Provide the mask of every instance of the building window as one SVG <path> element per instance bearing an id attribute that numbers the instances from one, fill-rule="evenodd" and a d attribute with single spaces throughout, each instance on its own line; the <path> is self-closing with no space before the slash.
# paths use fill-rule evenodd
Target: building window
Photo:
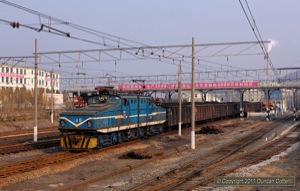
<path id="1" fill-rule="evenodd" d="M 16 72 L 17 75 L 19 71 L 17 67 Z"/>
<path id="2" fill-rule="evenodd" d="M 6 73 L 9 73 L 9 68 L 7 66 L 6 71 Z"/>
<path id="3" fill-rule="evenodd" d="M 20 79 L 20 83 L 21 85 L 23 81 L 21 77 Z"/>
<path id="4" fill-rule="evenodd" d="M 6 78 L 6 82 L 8 85 L 9 81 L 9 78 L 7 76 Z"/>
<path id="5" fill-rule="evenodd" d="M 21 68 L 20 70 L 20 74 L 23 74 L 23 70 Z"/>
<path id="6" fill-rule="evenodd" d="M 26 75 L 26 69 L 24 69 L 24 75 Z"/>

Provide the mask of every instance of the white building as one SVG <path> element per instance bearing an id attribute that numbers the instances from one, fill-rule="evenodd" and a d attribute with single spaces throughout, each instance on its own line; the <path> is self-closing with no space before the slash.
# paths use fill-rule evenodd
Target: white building
<path id="1" fill-rule="evenodd" d="M 22 86 L 26 87 L 26 89 L 33 90 L 34 88 L 34 79 L 35 69 L 32 67 L 28 67 L 14 66 L 5 64 L 1 64 L 3 65 L 0 65 L 0 87 L 3 88 L 11 88 L 15 89 L 17 87 L 21 88 Z M 60 87 L 60 77 L 58 73 L 53 72 L 40 69 L 38 69 L 37 83 L 37 87 L 40 88 L 47 89 L 51 90 L 51 81 L 53 82 L 53 86 L 54 92 L 58 91 Z"/>
<path id="2" fill-rule="evenodd" d="M 51 104 L 51 99 L 52 101 L 51 97 L 52 95 L 53 97 L 53 108 L 56 109 L 60 109 L 64 108 L 63 98 L 63 94 L 53 94 L 51 95 L 51 93 L 46 93 L 45 95 L 46 105 L 46 109 L 51 109 L 52 105 Z"/>
<path id="3" fill-rule="evenodd" d="M 251 89 L 244 92 L 244 101 L 253 102 L 259 102 L 264 101 L 265 97 L 265 95 L 263 91 L 258 89 Z"/>
<path id="4" fill-rule="evenodd" d="M 212 92 L 208 92 L 206 95 L 206 99 L 205 101 L 212 102 L 212 101 L 221 102 L 221 98 L 216 94 Z M 203 93 L 198 91 L 195 91 L 195 102 L 202 102 L 204 101 L 203 98 Z M 191 92 L 189 91 L 183 91 L 183 100 L 187 102 L 191 102 Z"/>

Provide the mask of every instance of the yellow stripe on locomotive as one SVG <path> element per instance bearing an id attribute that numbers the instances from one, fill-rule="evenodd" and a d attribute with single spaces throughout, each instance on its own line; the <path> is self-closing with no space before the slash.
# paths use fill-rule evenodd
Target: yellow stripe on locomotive
<path id="1" fill-rule="evenodd" d="M 74 149 L 78 150 L 79 149 L 92 149 L 97 147 L 97 138 L 95 137 L 88 137 L 84 135 L 67 135 L 60 139 L 60 144 L 62 148 L 70 149 L 70 150 Z"/>

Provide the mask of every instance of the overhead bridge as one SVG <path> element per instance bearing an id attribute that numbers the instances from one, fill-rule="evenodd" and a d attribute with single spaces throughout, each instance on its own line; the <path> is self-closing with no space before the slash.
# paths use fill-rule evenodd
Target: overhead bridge
<path id="1" fill-rule="evenodd" d="M 235 89 L 239 90 L 244 89 L 283 89 L 281 88 L 290 89 L 296 89 L 300 88 L 300 81 L 273 82 L 261 81 L 243 81 L 239 82 L 231 81 L 229 82 L 196 82 L 195 85 L 195 89 L 198 90 L 222 90 Z M 146 84 L 142 83 L 144 84 L 119 84 L 118 86 L 118 90 L 123 91 L 168 91 L 177 90 L 178 88 L 178 83 L 152 83 Z M 192 84 L 190 83 L 182 83 L 181 85 L 181 89 L 184 90 L 188 90 L 192 89 Z"/>

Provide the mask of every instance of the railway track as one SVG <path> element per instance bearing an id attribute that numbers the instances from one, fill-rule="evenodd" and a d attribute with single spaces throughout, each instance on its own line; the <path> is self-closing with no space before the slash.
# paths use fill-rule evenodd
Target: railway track
<path id="1" fill-rule="evenodd" d="M 33 142 L 32 137 L 33 139 L 33 134 L 32 130 L 24 130 L 9 132 L 1 132 L 0 135 L 0 155 L 15 153 L 33 150 L 36 149 L 42 149 L 57 146 L 59 146 L 59 138 L 61 137 L 61 133 L 57 130 L 57 127 L 50 127 L 46 128 L 42 128 L 39 132 L 39 141 L 37 142 Z"/>
<path id="2" fill-rule="evenodd" d="M 63 152 L 61 153 L 53 154 L 35 159 L 27 160 L 20 162 L 6 165 L 0 166 L 0 179 L 4 178 L 20 173 L 38 169 L 47 166 L 52 165 L 58 163 L 69 162 L 73 160 L 73 159 L 80 158 L 86 156 L 90 154 L 103 152 L 109 149 L 121 147 L 127 145 L 134 144 L 138 141 L 140 141 L 141 140 L 137 140 L 129 142 L 128 142 L 121 144 L 108 147 L 97 150 L 92 152 L 76 153 Z M 264 128 L 266 129 L 262 132 L 268 132 L 268 130 L 272 130 L 272 128 Z M 167 150 L 164 155 L 160 158 L 167 156 Z M 112 176 L 118 174 L 118 172 L 114 172 Z M 106 175 L 106 179 L 107 178 L 111 177 L 108 175 Z M 236 143 L 235 146 L 240 147 Z M 132 167 L 128 165 L 130 169 L 132 168 Z M 146 161 L 146 163 L 149 163 L 149 161 Z M 140 164 L 141 167 L 144 164 Z M 284 119 L 287 120 L 289 119 Z"/>
<path id="3" fill-rule="evenodd" d="M 37 149 L 43 149 L 52 147 L 59 146 L 59 137 L 61 136 L 56 136 L 56 138 L 54 139 L 48 139 L 43 141 L 26 143 L 22 144 L 18 144 L 2 146 L 0 148 L 0 155 L 15 153 L 23 152 L 25 151 L 29 151 Z"/>
<path id="4" fill-rule="evenodd" d="M 62 161 L 70 160 L 84 156 L 87 153 L 78 153 L 60 152 L 62 153 L 58 153 L 45 156 L 28 160 L 26 160 L 19 162 L 0 166 L 0 179 L 5 178 L 18 173 L 27 172 L 41 168 L 47 166 L 57 163 L 64 162 Z"/>
<path id="5" fill-rule="evenodd" d="M 24 142 L 28 140 L 28 139 L 32 139 L 33 135 L 33 129 L 27 129 L 25 130 L 12 131 L 4 132 L 0 132 L 0 143 L 2 144 L 6 142 L 8 142 L 12 140 L 16 140 L 16 142 Z M 53 135 L 59 135 L 60 133 L 57 126 L 52 126 L 54 127 L 40 128 L 38 132 L 39 138 L 42 138 Z"/>
<path id="6" fill-rule="evenodd" d="M 104 152 L 110 149 L 117 148 L 121 147 L 126 145 L 135 144 L 140 141 L 140 139 L 132 141 L 128 142 L 127 142 L 112 146 L 103 148 L 98 150 L 94 150 L 87 152 L 70 152 L 66 151 L 58 153 L 48 155 L 36 158 L 13 163 L 0 166 L 0 181 L 2 178 L 6 178 L 15 174 L 32 171 L 32 170 L 36 170 L 44 167 L 56 164 L 60 164 L 65 162 L 69 162 L 75 159 L 87 156 L 93 154 L 97 154 L 101 152 Z"/>
<path id="7" fill-rule="evenodd" d="M 6 178 L 12 175 L 20 173 L 38 169 L 47 166 L 51 165 L 65 162 L 69 162 L 74 159 L 86 156 L 90 154 L 96 154 L 100 152 L 103 152 L 109 149 L 117 148 L 128 145 L 137 143 L 142 140 L 133 140 L 135 141 L 126 142 L 121 144 L 115 145 L 108 147 L 102 148 L 99 150 L 95 150 L 88 152 L 76 153 L 72 153 L 66 152 L 53 154 L 33 159 L 23 161 L 6 165 L 0 166 L 0 178 Z M 0 147 L 0 154 L 14 153 L 22 151 L 25 151 L 53 146 L 58 146 L 59 142 L 55 140 L 51 140 L 49 141 L 45 141 L 36 143 L 16 145 L 12 146 L 4 146 Z M 20 135 L 29 133 L 33 133 L 27 130 L 23 130 L 25 131 L 15 133 L 16 135 Z M 157 136 L 166 136 L 175 132 L 170 131 L 165 133 L 156 135 Z M 0 134 L 0 138 L 4 136 L 12 135 L 11 131 L 10 133 L 4 133 Z M 43 132 L 52 131 L 53 128 L 47 128 Z M 144 138 L 143 141 L 147 139 L 148 138 Z M 216 122 L 211 124 L 217 124 Z M 177 149 L 174 150 L 177 152 Z"/>
<path id="8" fill-rule="evenodd" d="M 299 141 L 299 128 L 298 131 L 293 133 L 290 132 L 287 136 L 281 138 L 271 142 L 258 148 L 252 150 L 236 156 L 231 157 L 225 160 L 218 163 L 212 165 L 204 169 L 204 172 L 202 169 L 198 169 L 199 172 L 196 173 L 194 172 L 184 177 L 184 179 L 180 181 L 175 182 L 162 190 L 174 190 L 172 189 L 181 190 L 191 190 L 195 189 L 200 186 L 205 185 L 208 183 L 213 181 L 215 177 L 225 175 L 229 173 L 233 172 L 237 169 L 255 163 L 260 162 L 269 158 L 274 155 L 279 153 L 288 148 L 293 144 Z M 239 164 L 237 165 L 232 165 L 232 163 Z M 198 175 L 200 171 L 200 176 Z"/>
<path id="9" fill-rule="evenodd" d="M 180 146 L 166 150 L 164 151 L 163 155 L 155 157 L 151 159 L 139 161 L 139 162 L 135 161 L 131 163 L 129 163 L 125 166 L 112 171 L 107 172 L 99 174 L 97 174 L 91 177 L 78 180 L 75 180 L 71 182 L 70 183 L 56 189 L 53 190 L 58 191 L 64 191 L 73 189 L 81 187 L 85 185 L 111 178 L 117 175 L 137 169 L 144 165 L 144 166 L 150 163 L 151 162 L 161 159 L 167 158 L 176 155 L 181 152 L 183 152 L 189 149 L 185 146 Z M 238 143 L 236 141 L 232 141 L 223 147 L 216 150 L 211 151 L 211 154 L 215 153 L 221 150 L 229 145 Z M 260 122 L 255 123 L 257 124 L 248 124 L 248 128 L 252 129 L 259 126 Z M 263 132 L 266 133 L 272 130 L 273 129 L 270 124 Z M 128 189 L 137 190 L 143 190 L 142 186 L 140 189 L 137 185 L 137 187 L 133 187 Z M 285 121 L 290 120 L 290 116 L 287 118 L 281 120 Z M 256 136 L 258 140 L 258 138 L 264 135 L 264 134 L 260 135 Z M 203 142 L 198 142 L 197 145 L 199 144 L 203 144 Z M 257 132 L 255 133 L 259 135 L 261 131 Z M 206 156 L 202 156 L 203 160 Z M 157 177 L 152 178 L 157 180 Z M 121 189 L 124 190 L 124 188 Z"/>
<path id="10" fill-rule="evenodd" d="M 266 127 L 255 132 L 248 136 L 238 140 L 226 145 L 219 149 L 203 156 L 201 156 L 189 162 L 171 170 L 164 173 L 160 175 L 147 180 L 138 185 L 131 187 L 127 189 L 128 191 L 137 190 L 186 190 L 193 189 L 198 186 L 212 180 L 216 175 L 220 175 L 228 172 L 222 172 L 214 173 L 209 176 L 208 173 L 212 171 L 212 169 L 223 169 L 226 164 L 230 163 L 230 164 L 234 163 L 246 165 L 250 163 L 249 161 L 255 162 L 255 161 L 264 159 L 272 154 L 280 151 L 296 141 L 298 139 L 294 137 L 290 142 L 291 137 L 283 138 L 277 140 L 269 144 L 254 150 L 247 152 L 243 152 L 243 148 L 257 140 L 270 131 L 280 125 L 287 120 L 291 120 L 285 118 L 274 123 L 276 124 L 270 124 Z M 229 171 L 238 168 L 242 165 L 238 165 L 234 167 L 231 167 Z M 246 162 L 242 161 L 243 159 L 250 160 Z M 268 152 L 271 148 L 272 152 Z M 242 151 L 242 154 L 237 154 Z"/>
<path id="11" fill-rule="evenodd" d="M 293 144 L 299 141 L 299 128 L 298 130 L 294 129 L 295 131 L 288 134 L 280 139 L 278 139 L 260 147 L 252 150 L 248 152 L 229 158 L 226 160 L 211 166 L 206 169 L 209 173 L 205 172 L 203 172 L 209 175 L 205 177 L 205 178 L 195 184 L 193 184 L 187 188 L 187 190 L 191 190 L 200 185 L 204 185 L 212 181 L 213 181 L 214 177 L 224 175 L 233 172 L 237 169 L 245 166 L 265 160 L 276 154 L 277 154 L 288 148 Z M 240 164 L 223 170 L 216 169 L 219 167 L 227 167 L 224 165 L 227 165 L 232 162 L 235 162 Z"/>

